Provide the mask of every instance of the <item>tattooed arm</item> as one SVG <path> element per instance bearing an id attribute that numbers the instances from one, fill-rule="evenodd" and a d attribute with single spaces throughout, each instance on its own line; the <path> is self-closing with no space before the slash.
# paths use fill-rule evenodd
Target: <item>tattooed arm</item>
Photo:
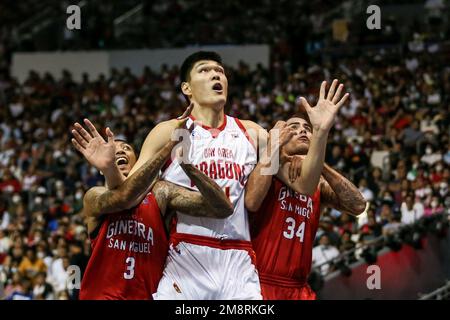
<path id="1" fill-rule="evenodd" d="M 233 207 L 224 193 L 216 183 L 194 167 L 183 163 L 182 168 L 197 186 L 201 192 L 192 191 L 185 188 L 166 181 L 157 181 L 152 190 L 158 203 L 161 212 L 164 216 L 168 211 L 175 210 L 194 216 L 199 216 L 215 218 L 225 218 L 229 216 L 233 213 Z"/>
<path id="2" fill-rule="evenodd" d="M 325 163 L 322 172 L 323 178 L 320 184 L 321 194 L 321 201 L 324 205 L 329 206 L 337 210 L 356 216 L 364 212 L 366 206 L 366 202 L 361 193 L 355 185 L 328 165 Z"/>
<path id="3" fill-rule="evenodd" d="M 190 164 L 181 163 L 180 165 L 183 170 L 199 190 L 205 203 L 212 211 L 213 216 L 220 218 L 224 218 L 232 214 L 234 210 L 233 206 L 229 199 L 223 191 L 213 180 L 209 178 L 203 173 L 192 165 Z M 208 215 L 208 213 L 200 212 L 201 215 Z M 172 206 L 173 209 L 182 211 L 182 209 L 177 209 Z"/>
<path id="4" fill-rule="evenodd" d="M 140 203 L 150 190 L 153 182 L 169 156 L 173 148 L 178 142 L 173 141 L 169 141 L 153 158 L 148 160 L 117 189 L 110 190 L 105 187 L 94 187 L 88 190 L 83 199 L 84 209 L 84 215 L 94 217 L 104 214 L 117 212 L 131 208 Z"/>

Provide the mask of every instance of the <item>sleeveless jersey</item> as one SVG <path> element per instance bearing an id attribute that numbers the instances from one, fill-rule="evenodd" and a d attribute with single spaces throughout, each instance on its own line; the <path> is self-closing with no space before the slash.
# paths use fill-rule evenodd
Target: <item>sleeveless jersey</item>
<path id="1" fill-rule="evenodd" d="M 211 128 L 196 124 L 191 134 L 191 143 L 189 157 L 190 162 L 217 183 L 226 193 L 234 207 L 234 213 L 226 219 L 220 219 L 201 217 L 193 217 L 177 211 L 177 220 L 176 233 L 188 234 L 223 239 L 230 239 L 250 241 L 248 218 L 244 203 L 244 190 L 247 180 L 257 161 L 256 149 L 251 143 L 243 125 L 238 119 L 225 115 L 223 124 L 218 128 Z M 163 171 L 162 178 L 166 180 L 193 190 L 198 190 L 181 168 L 178 163 L 172 162 Z M 195 119 L 191 116 L 187 123 L 188 128 Z"/>
<path id="2" fill-rule="evenodd" d="M 80 292 L 80 299 L 98 299 L 107 300 L 112 299 L 116 300 L 131 299 L 151 299 L 161 278 L 168 249 L 168 240 L 157 202 L 153 194 L 149 193 L 140 205 L 132 209 L 117 213 L 104 215 L 104 219 L 101 223 L 98 233 L 91 241 L 92 253 L 82 280 Z"/>
<path id="3" fill-rule="evenodd" d="M 320 215 L 320 192 L 319 187 L 312 197 L 296 193 L 277 178 L 274 177 L 270 188 L 258 212 L 252 213 L 250 218 L 252 223 L 252 242 L 257 260 L 257 267 L 262 283 L 284 283 L 293 281 L 302 284 L 306 283 L 311 268 L 313 244 L 318 226 Z"/>

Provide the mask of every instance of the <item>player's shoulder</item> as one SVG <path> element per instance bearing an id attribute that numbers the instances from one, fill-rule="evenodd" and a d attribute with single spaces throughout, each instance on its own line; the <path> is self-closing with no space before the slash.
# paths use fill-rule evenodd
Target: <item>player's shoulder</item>
<path id="1" fill-rule="evenodd" d="M 238 119 L 247 130 L 250 129 L 260 130 L 264 130 L 264 128 L 255 122 L 250 120 L 246 120 Z"/>
<path id="2" fill-rule="evenodd" d="M 250 120 L 239 120 L 242 124 L 244 127 L 246 132 L 252 137 L 253 141 L 257 142 L 261 138 L 267 137 L 268 133 L 264 128 L 255 122 Z"/>
<path id="3" fill-rule="evenodd" d="M 157 130 L 157 131 L 161 130 L 172 129 L 176 127 L 178 123 L 178 120 L 174 119 L 168 119 L 170 120 L 163 121 L 159 123 L 154 127 L 152 131 Z"/>
<path id="4" fill-rule="evenodd" d="M 143 148 L 140 152 L 145 151 L 148 146 L 154 146 L 156 141 L 156 146 L 162 143 L 166 143 L 168 139 L 170 139 L 172 131 L 176 128 L 177 124 L 178 123 L 176 119 L 171 119 L 169 120 L 163 121 L 157 124 L 148 134 L 144 143 Z"/>

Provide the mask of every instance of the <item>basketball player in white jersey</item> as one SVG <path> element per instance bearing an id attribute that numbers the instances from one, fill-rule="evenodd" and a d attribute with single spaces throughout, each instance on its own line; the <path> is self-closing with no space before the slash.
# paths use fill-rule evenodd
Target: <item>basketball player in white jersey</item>
<path id="1" fill-rule="evenodd" d="M 214 180 L 228 195 L 234 207 L 234 213 L 226 219 L 204 218 L 192 218 L 182 212 L 177 212 L 176 224 L 171 235 L 171 244 L 163 276 L 154 299 L 196 299 L 201 300 L 224 299 L 261 299 L 260 285 L 255 266 L 255 257 L 251 246 L 247 213 L 244 204 L 244 188 L 249 175 L 257 162 L 257 151 L 251 140 L 246 131 L 251 129 L 263 135 L 267 134 L 262 127 L 251 121 L 242 121 L 224 114 L 224 108 L 227 98 L 228 83 L 220 56 L 213 52 L 197 52 L 187 58 L 181 68 L 181 88 L 184 95 L 194 106 L 187 128 L 195 121 L 190 137 L 191 143 L 186 156 L 190 162 Z M 178 122 L 174 119 L 159 124 L 149 133 L 142 147 L 139 158 L 131 171 L 130 176 L 152 157 L 172 139 L 172 133 Z M 168 163 L 161 178 L 196 191 L 196 188 L 179 166 L 178 162 Z M 115 188 L 123 182 L 123 177 L 119 172 L 109 182 L 109 188 Z"/>
<path id="2" fill-rule="evenodd" d="M 171 243 L 165 269 L 157 291 L 154 295 L 154 299 L 192 299 L 205 300 L 228 299 L 262 299 L 259 280 L 255 265 L 255 257 L 250 240 L 248 219 L 244 201 L 244 190 L 247 179 L 257 162 L 257 150 L 252 140 L 247 133 L 247 129 L 262 130 L 260 126 L 250 121 L 243 121 L 223 114 L 227 97 L 228 83 L 220 56 L 211 52 L 197 52 L 186 59 L 181 68 L 181 88 L 183 93 L 194 106 L 190 119 L 187 123 L 188 128 L 194 121 L 195 126 L 191 134 L 191 144 L 188 156 L 189 161 L 223 188 L 234 207 L 233 215 L 225 219 L 193 218 L 181 212 L 177 212 L 176 226 L 171 235 Z M 163 179 L 188 188 L 194 187 L 177 162 L 168 164 L 162 175 Z M 147 139 L 154 140 L 151 132 Z"/>

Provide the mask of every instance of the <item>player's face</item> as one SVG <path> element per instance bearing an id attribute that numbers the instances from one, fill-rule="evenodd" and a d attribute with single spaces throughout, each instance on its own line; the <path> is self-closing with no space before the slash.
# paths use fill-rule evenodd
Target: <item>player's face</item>
<path id="1" fill-rule="evenodd" d="M 115 157 L 116 164 L 121 172 L 126 178 L 136 162 L 137 161 L 135 152 L 131 146 L 125 142 L 121 141 L 115 141 L 116 150 Z"/>
<path id="2" fill-rule="evenodd" d="M 286 124 L 290 127 L 295 130 L 296 135 L 294 135 L 292 139 L 284 146 L 284 150 L 290 155 L 297 154 L 303 155 L 307 153 L 309 148 L 310 141 L 312 133 L 312 128 L 310 124 L 306 120 L 302 118 L 295 118 L 297 117 L 288 119 Z"/>
<path id="3" fill-rule="evenodd" d="M 228 81 L 223 67 L 218 62 L 209 60 L 202 60 L 195 63 L 190 73 L 190 81 L 182 84 L 183 93 L 190 97 L 191 101 L 202 106 L 209 106 L 217 108 L 223 108 L 226 102 L 228 89 Z"/>

